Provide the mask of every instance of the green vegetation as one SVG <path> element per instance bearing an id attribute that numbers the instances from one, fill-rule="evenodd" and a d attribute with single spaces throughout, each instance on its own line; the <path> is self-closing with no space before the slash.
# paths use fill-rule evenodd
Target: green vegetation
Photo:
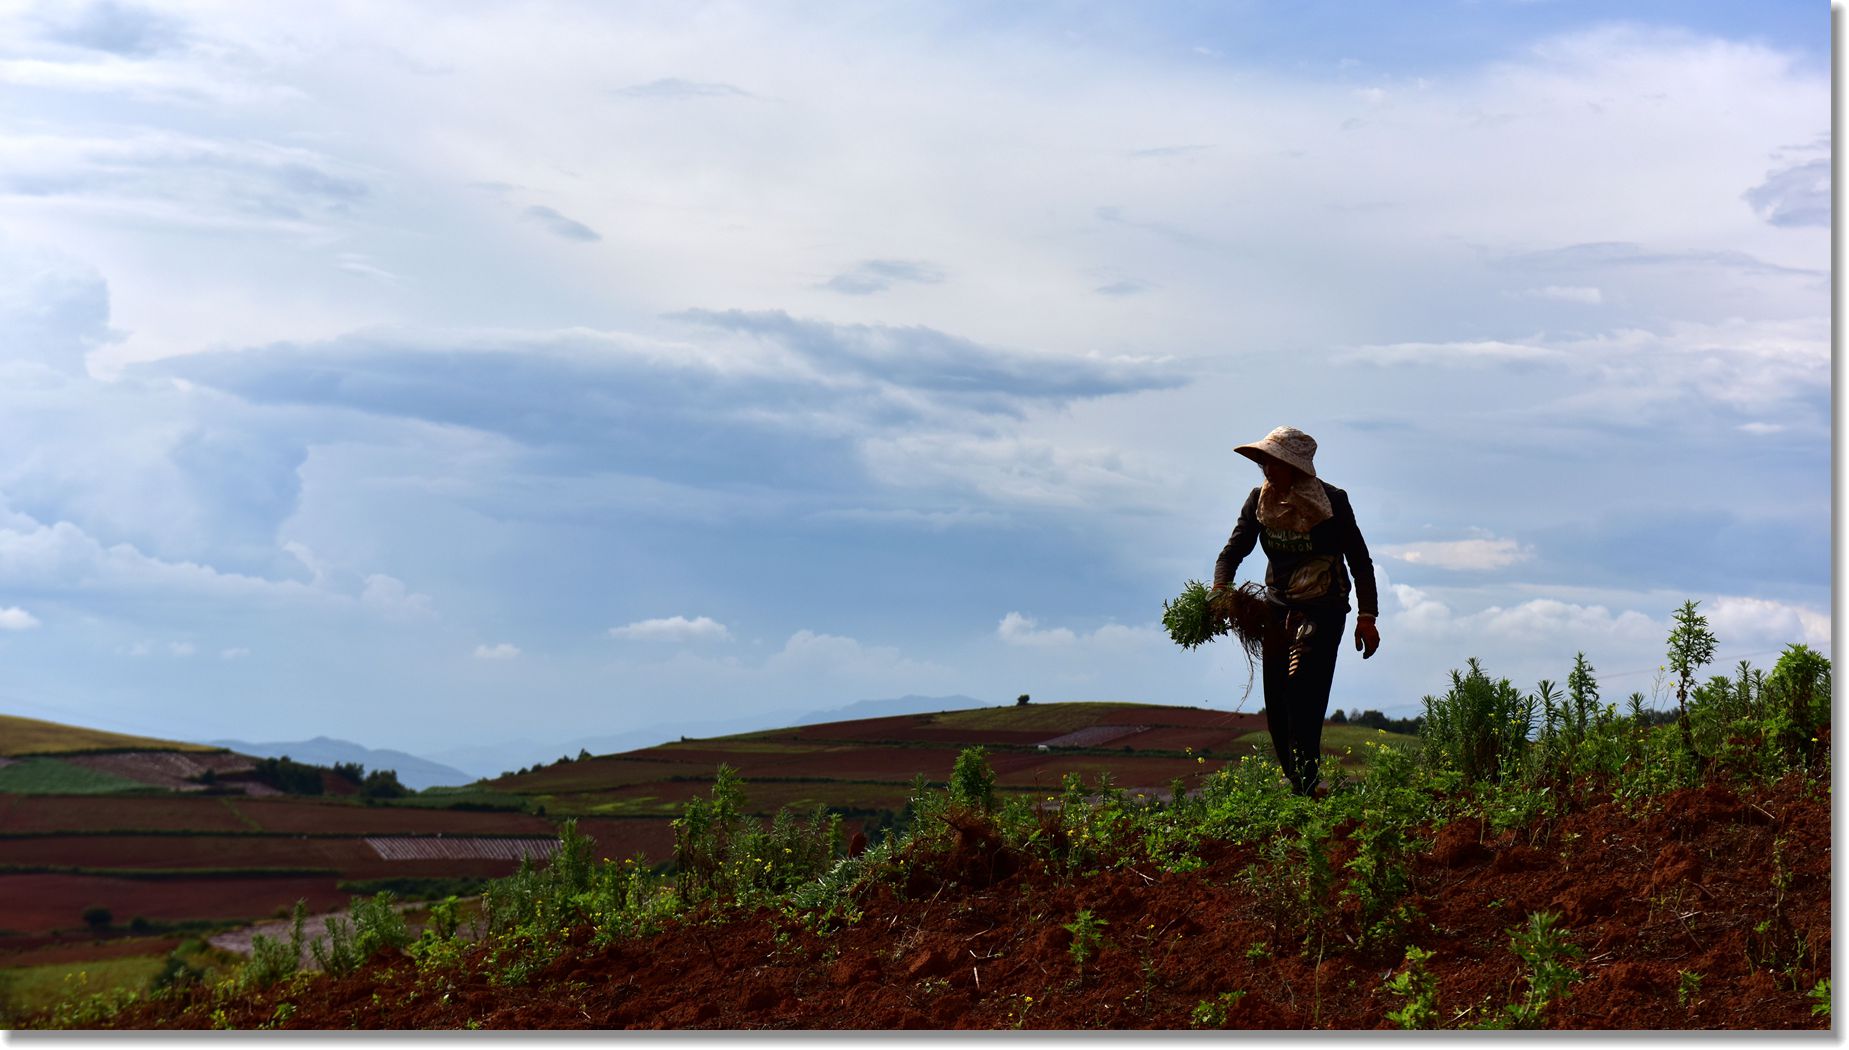
<path id="1" fill-rule="evenodd" d="M 0 714 L 0 757 L 140 751 L 159 751 L 201 753 L 224 753 L 223 748 L 113 733 L 23 717 Z"/>
<path id="2" fill-rule="evenodd" d="M 316 956 L 337 973 L 358 969 L 373 952 L 408 954 L 433 987 L 458 987 L 463 976 L 506 987 L 530 983 L 564 952 L 652 934 L 674 921 L 696 929 L 708 923 L 762 918 L 822 936 L 859 923 L 874 894 L 929 893 L 968 871 L 994 872 L 1002 859 L 1077 884 L 1112 869 L 1143 877 L 1200 870 L 1231 847 L 1250 859 L 1239 885 L 1266 924 L 1247 959 L 1301 957 L 1319 975 L 1322 961 L 1342 954 L 1377 967 L 1386 1019 L 1402 1027 L 1534 1028 L 1556 1023 L 1585 962 L 1574 932 L 1549 911 L 1513 913 L 1504 956 L 1517 975 L 1507 991 L 1447 1017 L 1432 963 L 1444 933 L 1421 913 L 1420 856 L 1449 821 L 1526 834 L 1574 808 L 1613 802 L 1643 810 L 1671 791 L 1714 782 L 1761 786 L 1797 774 L 1814 786 L 1827 784 L 1828 660 L 1794 645 L 1769 675 L 1742 664 L 1733 676 L 1686 684 L 1677 725 L 1658 724 L 1634 699 L 1626 715 L 1602 699 L 1595 668 L 1579 653 L 1558 688 L 1549 680 L 1526 692 L 1470 659 L 1443 693 L 1426 697 L 1417 745 L 1361 730 L 1359 768 L 1334 767 L 1326 797 L 1298 797 L 1269 758 L 1250 754 L 1158 799 L 1071 774 L 1053 796 L 1001 792 L 981 749 L 965 750 L 941 789 L 919 777 L 893 831 L 856 856 L 846 856 L 838 813 L 780 808 L 768 821 L 755 816 L 739 773 L 721 764 L 706 796 L 689 800 L 674 823 L 674 862 L 657 870 L 639 859 L 597 861 L 591 841 L 566 820 L 553 859 L 486 885 L 471 945 L 459 945 L 454 898 L 435 904 L 424 933 L 414 940 L 385 892 L 355 902 L 350 922 L 332 925 Z M 1797 938 L 1783 909 L 1795 882 L 1784 837 L 1772 843 L 1772 903 L 1747 945 L 1750 961 L 1828 1010 L 1830 990 L 1813 951 Z M 295 973 L 304 940 L 300 908 L 289 940 L 259 939 L 249 964 L 221 981 L 222 994 L 312 979 Z M 1101 952 L 1128 950 L 1105 938 L 1106 920 L 1081 907 L 1064 926 L 1080 983 Z M 1087 705 L 1030 705 L 963 713 L 990 724 L 1044 717 L 1096 721 Z M 1187 1020 L 1204 1027 L 1226 1024 L 1242 993 L 1228 992 L 1200 1002 Z M 1692 604 L 1685 607 L 1668 642 L 1698 657 Z M 1334 988 L 1296 988 L 1311 1025 Z M 1686 975 L 1672 994 L 1692 1010 L 1702 978 Z M 1021 993 L 1011 1020 L 1023 1023 L 1034 999 Z"/>
<path id="3" fill-rule="evenodd" d="M 390 805 L 403 807 L 441 809 L 472 812 L 524 812 L 530 808 L 531 800 L 523 795 L 481 789 L 473 786 L 458 787 L 431 787 L 410 795 L 389 800 Z"/>
<path id="4" fill-rule="evenodd" d="M 16 794 L 106 794 L 148 790 L 147 784 L 117 775 L 72 764 L 49 757 L 30 757 L 0 767 L 0 792 Z"/>
<path id="5" fill-rule="evenodd" d="M 50 1010 L 60 1004 L 99 994 L 134 993 L 146 988 L 163 969 L 164 957 L 159 954 L 89 961 L 76 969 L 64 963 L 0 969 L 0 1027 L 11 1027 L 32 1014 Z"/>
<path id="6" fill-rule="evenodd" d="M 1097 917 L 1089 909 L 1079 909 L 1073 921 L 1062 926 L 1072 936 L 1067 950 L 1082 978 L 1086 963 L 1097 956 L 1103 945 L 1102 927 L 1109 924 L 1104 920 Z"/>
<path id="7" fill-rule="evenodd" d="M 490 880 L 483 878 L 461 877 L 429 877 L 400 876 L 396 877 L 338 881 L 337 890 L 357 896 L 372 896 L 382 893 L 388 893 L 401 900 L 439 900 L 449 896 L 463 897 L 479 894 Z"/>

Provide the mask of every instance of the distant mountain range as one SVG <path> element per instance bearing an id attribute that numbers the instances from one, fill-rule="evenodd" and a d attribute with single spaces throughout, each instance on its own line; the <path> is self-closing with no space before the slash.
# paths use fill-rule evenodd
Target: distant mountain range
<path id="1" fill-rule="evenodd" d="M 663 722 L 619 733 L 580 737 L 554 743 L 512 739 L 429 752 L 428 759 L 470 772 L 463 781 L 491 777 L 538 763 L 550 762 L 560 757 L 576 757 L 582 750 L 597 755 L 638 749 L 686 737 L 720 736 L 781 727 L 991 706 L 995 706 L 961 694 L 935 697 L 912 695 L 888 699 L 862 700 L 834 709 L 806 712 L 772 711 L 741 719 Z M 411 784 L 400 772 L 401 782 Z"/>
<path id="2" fill-rule="evenodd" d="M 210 741 L 211 746 L 221 747 L 253 757 L 288 757 L 295 761 L 326 766 L 338 763 L 359 763 L 367 770 L 394 770 L 401 784 L 416 790 L 441 785 L 463 785 L 478 778 L 470 773 L 401 751 L 386 749 L 372 749 L 349 741 L 320 736 L 306 741 L 255 743 L 229 739 Z"/>
<path id="3" fill-rule="evenodd" d="M 619 733 L 579 737 L 552 743 L 519 738 L 434 751 L 425 757 L 394 749 L 374 749 L 349 741 L 320 736 L 304 741 L 250 742 L 230 739 L 209 741 L 209 745 L 257 757 L 286 757 L 311 764 L 359 763 L 369 770 L 392 769 L 405 786 L 418 790 L 433 786 L 460 785 L 583 752 L 599 755 L 644 748 L 685 737 L 720 736 L 773 728 L 992 706 L 961 694 L 935 697 L 912 695 L 888 699 L 861 700 L 838 708 L 800 713 L 785 711 L 767 712 L 743 719 L 663 722 Z"/>

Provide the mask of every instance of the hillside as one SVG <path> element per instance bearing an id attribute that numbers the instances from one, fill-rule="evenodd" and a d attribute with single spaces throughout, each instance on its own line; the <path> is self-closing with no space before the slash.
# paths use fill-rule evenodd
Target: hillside
<path id="1" fill-rule="evenodd" d="M 0 757 L 16 757 L 32 755 L 56 755 L 119 751 L 148 751 L 210 753 L 224 751 L 221 747 L 121 734 L 10 715 L 0 714 Z"/>
<path id="2" fill-rule="evenodd" d="M 249 742 L 231 739 L 215 740 L 210 743 L 242 754 L 274 758 L 287 757 L 299 762 L 331 767 L 337 764 L 358 764 L 369 770 L 393 770 L 402 784 L 415 790 L 438 786 L 464 786 L 477 778 L 463 771 L 398 750 L 369 748 L 354 742 L 318 735 L 310 740 L 263 742 Z"/>
<path id="3" fill-rule="evenodd" d="M 153 966 L 184 937 L 271 917 L 300 898 L 317 910 L 343 907 L 352 894 L 386 886 L 405 896 L 472 892 L 484 879 L 512 874 L 523 857 L 546 858 L 558 848 L 559 822 L 573 817 L 598 858 L 666 863 L 674 854 L 673 820 L 712 789 L 721 765 L 740 771 L 752 782 L 746 812 L 767 821 L 784 807 L 806 813 L 821 805 L 842 819 L 844 837 L 881 841 L 904 825 L 916 778 L 945 785 L 963 748 L 984 746 L 1004 797 L 1036 802 L 1061 791 L 1069 775 L 1163 798 L 1177 779 L 1190 788 L 1230 759 L 1263 751 L 1262 717 L 1196 709 L 1117 703 L 1070 703 L 928 711 L 661 743 L 621 753 L 560 761 L 485 783 L 425 789 L 409 797 L 361 799 L 329 778 L 320 796 L 288 795 L 250 779 L 253 759 L 234 752 L 122 751 L 83 755 L 26 755 L 0 768 L 0 982 L 38 967 L 111 955 Z M 1338 761 L 1362 731 L 1332 725 L 1328 741 Z M 103 928 L 87 924 L 82 915 L 100 906 L 113 916 Z M 348 759 L 285 746 L 293 757 Z"/>
<path id="4" fill-rule="evenodd" d="M 666 860 L 672 842 L 668 822 L 710 787 L 721 764 L 753 783 L 749 813 L 767 818 L 784 808 L 800 811 L 825 806 L 874 838 L 900 818 L 918 777 L 938 786 L 947 782 L 959 752 L 972 746 L 986 749 L 1002 795 L 1038 799 L 1059 791 L 1070 775 L 1094 782 L 1106 775 L 1119 787 L 1157 797 L 1167 796 L 1176 780 L 1188 787 L 1229 760 L 1269 752 L 1263 716 L 1197 708 L 1115 702 L 1068 702 L 934 711 L 804 725 L 700 739 L 686 738 L 611 755 L 569 758 L 487 781 L 482 788 L 528 800 L 552 817 L 577 816 L 609 856 L 643 853 L 652 861 Z M 1356 742 L 1365 738 L 1410 743 L 1410 738 L 1330 725 L 1324 742 L 1333 760 L 1353 762 Z"/>
<path id="5" fill-rule="evenodd" d="M 1146 808 L 1113 800 L 985 813 L 969 793 L 930 805 L 931 817 L 906 844 L 783 881 L 776 860 L 741 867 L 723 898 L 702 897 L 698 879 L 656 893 L 638 870 L 564 863 L 491 891 L 482 944 L 432 934 L 344 973 L 225 992 L 201 984 L 111 1015 L 105 1003 L 84 1023 L 124 1028 L 467 1029 L 926 1029 L 1323 1028 L 1821 1029 L 1829 1027 L 1830 865 L 1827 771 L 1729 787 L 1721 781 L 1630 799 L 1589 783 L 1526 819 L 1457 795 L 1400 761 L 1315 803 L 1290 796 L 1260 762 L 1217 773 L 1196 803 Z M 734 840 L 755 859 L 779 840 L 800 851 L 809 839 L 798 828 L 787 838 Z"/>
<path id="6" fill-rule="evenodd" d="M 677 818 L 587 816 L 558 825 L 541 864 L 486 884 L 478 903 L 437 902 L 408 927 L 384 896 L 351 905 L 352 935 L 323 945 L 324 974 L 299 974 L 306 943 L 255 939 L 245 963 L 173 948 L 162 987 L 69 998 L 33 1026 L 149 1028 L 1346 1028 L 1823 1029 L 1831 1024 L 1831 745 L 1826 665 L 1695 691 L 1685 725 L 1540 703 L 1491 683 L 1474 664 L 1431 709 L 1417 745 L 1332 726 L 1326 782 L 1311 799 L 1294 794 L 1254 739 L 1253 716 L 1132 704 L 1055 704 L 917 714 L 686 741 L 528 770 L 495 786 L 587 812 L 649 809 L 666 790 L 691 785 Z M 940 782 L 915 776 L 893 821 L 840 805 L 792 815 L 788 800 L 855 789 L 881 796 L 910 769 L 931 769 L 949 747 L 959 748 Z M 274 828 L 276 849 L 295 849 L 338 805 L 293 812 L 241 800 L 219 820 Z M 672 865 L 612 855 L 610 831 L 630 822 L 666 832 Z M 375 821 L 404 822 L 410 807 L 346 807 Z M 158 854 L 166 839 L 149 834 L 128 852 Z M 383 871 L 422 854 L 376 854 Z M 534 808 L 506 819 L 545 829 Z"/>

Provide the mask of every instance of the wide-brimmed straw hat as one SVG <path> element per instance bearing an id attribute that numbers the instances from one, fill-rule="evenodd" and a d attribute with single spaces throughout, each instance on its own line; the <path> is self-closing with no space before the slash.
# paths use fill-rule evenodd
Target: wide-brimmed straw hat
<path id="1" fill-rule="evenodd" d="M 1263 465 L 1267 458 L 1283 462 L 1311 477 L 1316 477 L 1313 460 L 1317 445 L 1316 441 L 1306 433 L 1289 426 L 1281 426 L 1274 429 L 1260 441 L 1235 447 L 1235 451 Z"/>

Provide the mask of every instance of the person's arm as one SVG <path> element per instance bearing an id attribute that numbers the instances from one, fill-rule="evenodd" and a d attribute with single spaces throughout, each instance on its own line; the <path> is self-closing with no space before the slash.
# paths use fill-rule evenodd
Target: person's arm
<path id="1" fill-rule="evenodd" d="M 1373 565 L 1367 546 L 1356 522 L 1350 501 L 1344 492 L 1339 512 L 1345 520 L 1347 534 L 1344 540 L 1343 550 L 1354 584 L 1359 617 L 1374 619 L 1378 613 L 1378 594 Z"/>
<path id="2" fill-rule="evenodd" d="M 1237 523 L 1227 543 L 1216 561 L 1213 584 L 1215 590 L 1232 584 L 1237 568 L 1246 556 L 1250 554 L 1257 542 L 1259 531 L 1256 515 L 1258 489 L 1254 488 L 1242 507 Z"/>
<path id="3" fill-rule="evenodd" d="M 1380 643 L 1376 621 L 1378 613 L 1378 594 L 1372 561 L 1346 493 L 1342 493 L 1336 512 L 1343 518 L 1346 527 L 1342 553 L 1348 564 L 1355 589 L 1357 609 L 1357 622 L 1355 632 L 1356 647 L 1366 659 L 1373 655 Z"/>

